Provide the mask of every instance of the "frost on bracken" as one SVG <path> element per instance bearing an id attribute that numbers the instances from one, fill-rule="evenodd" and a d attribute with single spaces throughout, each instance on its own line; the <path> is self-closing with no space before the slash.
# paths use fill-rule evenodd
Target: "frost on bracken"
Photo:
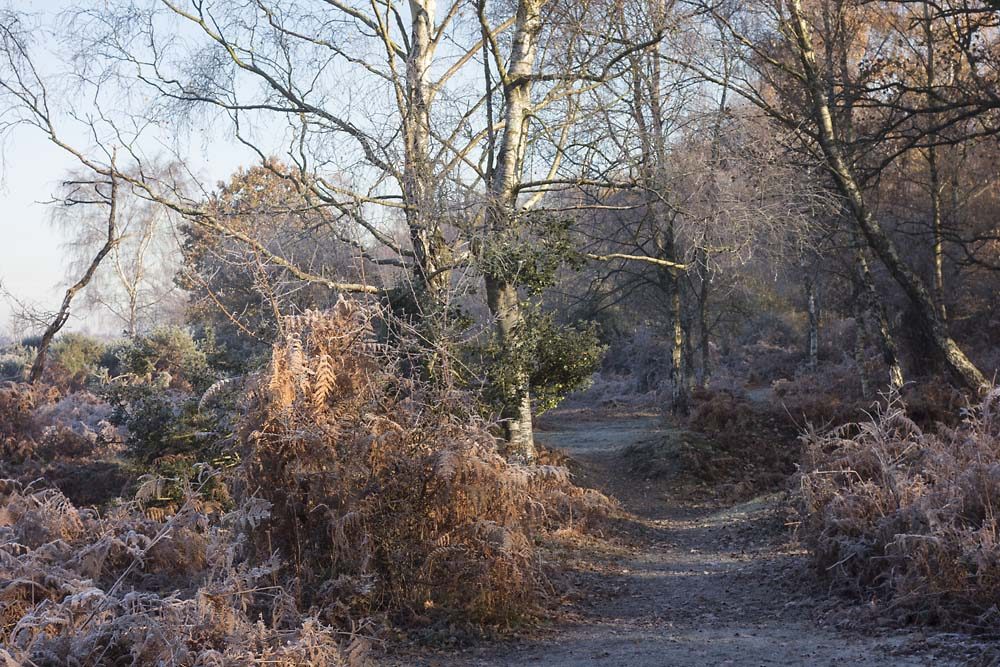
<path id="1" fill-rule="evenodd" d="M 849 425 L 826 434 L 808 433 L 800 495 L 803 516 L 802 535 L 820 570 L 845 587 L 886 603 L 883 610 L 905 620 L 951 624 L 977 628 L 995 628 L 1000 590 L 1000 528 L 996 511 L 1000 502 L 1000 390 L 992 390 L 977 407 L 966 410 L 963 422 L 953 429 L 939 424 L 935 432 L 927 432 L 908 417 L 905 407 L 896 399 L 867 422 Z"/>
<path id="2" fill-rule="evenodd" d="M 253 382 L 243 404 L 239 442 L 242 464 L 223 471 L 204 465 L 184 484 L 181 498 L 167 508 L 150 506 L 163 483 L 153 475 L 140 478 L 132 500 L 113 503 L 102 511 L 78 508 L 58 490 L 7 479 L 0 487 L 0 664 L 326 665 L 359 664 L 367 660 L 371 637 L 386 627 L 443 620 L 505 625 L 536 612 L 550 588 L 537 538 L 571 518 L 577 526 L 611 507 L 604 496 L 572 486 L 565 467 L 511 465 L 498 455 L 496 439 L 465 398 L 404 377 L 399 359 L 377 342 L 376 323 L 382 314 L 374 307 L 343 300 L 329 313 L 311 311 L 286 319 L 269 367 Z M 99 412 L 67 405 L 38 409 L 27 389 L 5 388 L 5 410 L 26 410 L 24 433 L 49 429 L 38 421 L 70 413 L 93 421 L 85 434 L 102 427 Z M 222 501 L 206 492 L 222 484 L 228 489 Z"/>

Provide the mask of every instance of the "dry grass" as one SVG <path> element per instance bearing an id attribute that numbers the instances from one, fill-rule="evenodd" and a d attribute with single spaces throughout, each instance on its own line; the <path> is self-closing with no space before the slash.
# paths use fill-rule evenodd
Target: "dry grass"
<path id="1" fill-rule="evenodd" d="M 803 520 L 800 533 L 821 572 L 845 589 L 879 602 L 882 611 L 897 619 L 995 630 L 1000 604 L 1000 534 L 997 513 L 1000 503 L 1000 390 L 995 390 L 977 408 L 966 410 L 961 424 L 953 429 L 940 424 L 935 432 L 925 431 L 909 417 L 901 400 L 895 399 L 868 420 L 824 433 L 808 433 L 800 495 Z"/>
<path id="2" fill-rule="evenodd" d="M 754 402 L 744 396 L 724 391 L 699 392 L 693 395 L 694 406 L 688 420 L 687 427 L 703 437 L 685 439 L 678 451 L 678 463 L 687 474 L 711 485 L 714 494 L 730 500 L 743 500 L 763 492 L 773 491 L 784 487 L 800 456 L 801 448 L 796 436 L 798 428 L 794 420 L 782 406 Z"/>

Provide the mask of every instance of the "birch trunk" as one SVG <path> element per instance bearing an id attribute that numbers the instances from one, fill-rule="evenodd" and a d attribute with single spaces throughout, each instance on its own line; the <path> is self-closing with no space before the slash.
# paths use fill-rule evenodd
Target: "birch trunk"
<path id="1" fill-rule="evenodd" d="M 830 110 L 818 70 L 810 31 L 805 20 L 800 0 L 787 0 L 791 15 L 790 25 L 794 34 L 813 111 L 817 125 L 819 142 L 829 170 L 849 206 L 857 225 L 868 244 L 884 264 L 911 301 L 929 338 L 956 378 L 969 389 L 979 392 L 986 392 L 991 386 L 983 374 L 969 359 L 950 336 L 931 295 L 918 275 L 903 261 L 894 243 L 872 214 L 865 201 L 863 194 L 844 157 L 834 129 Z"/>
<path id="2" fill-rule="evenodd" d="M 490 187 L 487 223 L 489 234 L 499 234 L 516 222 L 517 190 L 522 174 L 531 104 L 531 83 L 536 56 L 538 35 L 541 27 L 540 4 L 537 0 L 521 0 L 516 13 L 509 66 L 504 83 L 505 114 L 503 134 Z M 518 371 L 515 380 L 515 396 L 505 408 L 504 417 L 507 440 L 507 457 L 513 460 L 529 463 L 536 459 L 533 432 L 529 378 L 526 369 Z M 525 322 L 516 285 L 509 276 L 486 274 L 485 279 L 488 306 L 494 319 L 498 340 L 502 346 L 511 347 L 516 344 L 516 337 Z"/>
<path id="3" fill-rule="evenodd" d="M 860 296 L 856 299 L 855 314 L 856 331 L 855 340 L 854 356 L 858 372 L 861 389 L 861 395 L 862 399 L 867 399 L 870 395 L 870 383 L 868 363 L 867 364 L 866 343 L 867 339 L 866 332 L 868 327 L 865 309 Z"/>
<path id="4" fill-rule="evenodd" d="M 707 389 L 711 376 L 711 363 L 710 334 L 708 320 L 708 305 L 712 281 L 712 275 L 709 267 L 707 251 L 700 247 L 696 252 L 696 262 L 702 274 L 697 298 L 698 326 L 700 333 L 699 347 L 700 363 L 698 386 L 702 389 Z"/>
<path id="5" fill-rule="evenodd" d="M 808 327 L 807 346 L 807 363 L 809 370 L 814 372 L 818 369 L 819 343 L 819 315 L 815 283 L 807 268 L 806 271 L 805 286 L 807 306 Z"/>
<path id="6" fill-rule="evenodd" d="M 405 98 L 401 100 L 403 117 L 404 147 L 403 193 L 406 208 L 406 219 L 415 262 L 413 279 L 415 298 L 427 317 L 437 310 L 448 287 L 450 276 L 447 270 L 446 246 L 440 227 L 430 154 L 431 138 L 430 114 L 431 92 L 430 70 L 435 52 L 434 32 L 435 26 L 436 0 L 410 0 L 409 7 L 411 16 L 410 35 L 411 42 L 406 63 Z"/>
<path id="7" fill-rule="evenodd" d="M 672 331 L 671 366 L 672 392 L 671 399 L 671 412 L 678 415 L 686 415 L 688 411 L 688 394 L 684 368 L 684 356 L 685 337 L 682 317 L 683 312 L 680 280 L 675 276 L 671 275 L 669 279 L 671 283 L 671 309 Z"/>
<path id="8" fill-rule="evenodd" d="M 929 186 L 932 208 L 932 225 L 933 241 L 932 245 L 933 265 L 933 288 L 942 320 L 947 320 L 947 312 L 944 299 L 943 260 L 942 198 L 943 190 L 938 166 L 936 146 L 932 145 L 927 148 L 926 158 L 928 164 Z M 931 8 L 929 4 L 923 6 L 923 23 L 926 43 L 925 62 L 926 84 L 928 91 L 932 91 L 936 83 L 936 60 Z M 928 93 L 928 104 L 933 105 L 935 101 L 930 93 Z"/>
<path id="9" fill-rule="evenodd" d="M 866 314 L 864 321 L 870 328 L 876 339 L 882 359 L 889 373 L 889 390 L 896 391 L 901 389 L 904 383 L 904 377 L 895 340 L 892 336 L 884 306 L 880 298 L 863 249 L 859 247 L 856 253 L 855 263 L 861 285 L 863 309 Z"/>
<path id="10" fill-rule="evenodd" d="M 932 146 L 928 150 L 927 158 L 929 171 L 930 191 L 932 206 L 932 221 L 933 243 L 932 247 L 933 261 L 933 286 L 941 319 L 947 321 L 947 310 L 945 302 L 943 267 L 943 250 L 942 191 L 938 166 L 936 148 Z"/>
<path id="11" fill-rule="evenodd" d="M 67 289 L 59 310 L 43 334 L 29 374 L 29 383 L 35 383 L 40 379 L 44 371 L 48 349 L 55 337 L 69 319 L 71 305 L 75 296 L 89 284 L 103 260 L 114 248 L 120 241 L 117 235 L 116 217 L 117 213 L 117 181 L 112 174 L 111 181 L 107 234 L 105 242 L 95 255 L 81 278 Z"/>

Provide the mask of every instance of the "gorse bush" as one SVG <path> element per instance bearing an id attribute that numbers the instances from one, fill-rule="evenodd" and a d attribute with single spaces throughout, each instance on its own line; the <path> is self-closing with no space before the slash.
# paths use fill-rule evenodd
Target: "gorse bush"
<path id="1" fill-rule="evenodd" d="M 799 498 L 803 515 L 802 536 L 820 570 L 845 589 L 886 603 L 884 609 L 902 620 L 952 624 L 994 630 L 1000 614 L 1000 481 L 1000 390 L 994 390 L 976 408 L 965 411 L 962 423 L 953 429 L 939 424 L 936 432 L 926 432 L 908 417 L 904 405 L 896 398 L 868 421 L 851 424 L 828 433 L 810 432 L 805 438 L 806 450 Z"/>
<path id="2" fill-rule="evenodd" d="M 112 422 L 127 429 L 129 450 L 139 461 L 150 462 L 161 456 L 193 453 L 210 457 L 218 441 L 231 435 L 231 425 L 213 410 L 205 410 L 201 397 L 219 378 L 210 366 L 205 350 L 184 328 L 171 327 L 158 329 L 149 334 L 125 340 L 113 351 L 112 378 L 103 389 L 104 396 L 113 408 Z"/>
<path id="3" fill-rule="evenodd" d="M 162 456 L 197 451 L 207 447 L 205 440 L 206 429 L 209 425 L 210 417 L 199 412 L 198 399 L 184 392 L 171 389 L 163 383 L 151 382 L 132 376 L 116 378 L 105 390 L 105 397 L 113 409 L 110 419 L 116 425 L 125 428 L 127 435 L 126 443 L 131 454 L 139 461 L 148 462 Z"/>
<path id="4" fill-rule="evenodd" d="M 216 379 L 211 369 L 205 352 L 186 329 L 179 327 L 161 327 L 147 334 L 124 340 L 105 357 L 112 376 L 128 375 L 140 378 L 147 378 L 172 389 L 188 392 L 205 391 Z"/>
<path id="5" fill-rule="evenodd" d="M 107 347 L 106 343 L 94 337 L 79 333 L 67 333 L 58 337 L 52 345 L 49 361 L 46 371 L 46 379 L 60 386 L 78 388 L 96 380 L 102 374 L 102 361 L 106 355 Z"/>
<path id="6" fill-rule="evenodd" d="M 565 468 L 512 466 L 497 454 L 497 444 L 487 425 L 471 417 L 460 397 L 445 395 L 397 373 L 399 360 L 377 344 L 372 324 L 377 314 L 373 308 L 342 300 L 330 315 L 312 311 L 284 320 L 285 338 L 276 345 L 268 374 L 262 381 L 245 423 L 247 484 L 274 506 L 255 539 L 262 554 L 277 548 L 293 566 L 303 601 L 356 617 L 385 611 L 401 621 L 415 616 L 460 615 L 463 619 L 491 623 L 507 623 L 530 611 L 547 586 L 532 534 L 572 510 L 581 518 L 604 507 L 604 496 L 590 495 L 568 483 Z"/>

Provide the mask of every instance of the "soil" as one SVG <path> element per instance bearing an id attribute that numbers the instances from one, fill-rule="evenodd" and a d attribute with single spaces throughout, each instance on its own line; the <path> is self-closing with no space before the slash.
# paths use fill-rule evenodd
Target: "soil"
<path id="1" fill-rule="evenodd" d="M 776 494 L 729 506 L 698 500 L 680 476 L 665 474 L 649 479 L 637 477 L 626 452 L 629 445 L 681 441 L 689 435 L 648 414 L 599 414 L 585 409 L 553 413 L 540 421 L 538 442 L 566 454 L 578 483 L 599 489 L 619 500 L 629 516 L 624 533 L 602 539 L 579 537 L 554 550 L 560 566 L 567 571 L 572 591 L 548 624 L 505 642 L 480 644 L 458 651 L 411 655 L 397 664 L 449 667 L 453 665 L 543 665 L 557 667 L 771 665 L 1000 665 L 993 646 L 964 636 L 888 626 L 879 628 L 864 608 L 831 596 L 808 566 L 806 557 L 793 541 L 786 498 Z"/>

